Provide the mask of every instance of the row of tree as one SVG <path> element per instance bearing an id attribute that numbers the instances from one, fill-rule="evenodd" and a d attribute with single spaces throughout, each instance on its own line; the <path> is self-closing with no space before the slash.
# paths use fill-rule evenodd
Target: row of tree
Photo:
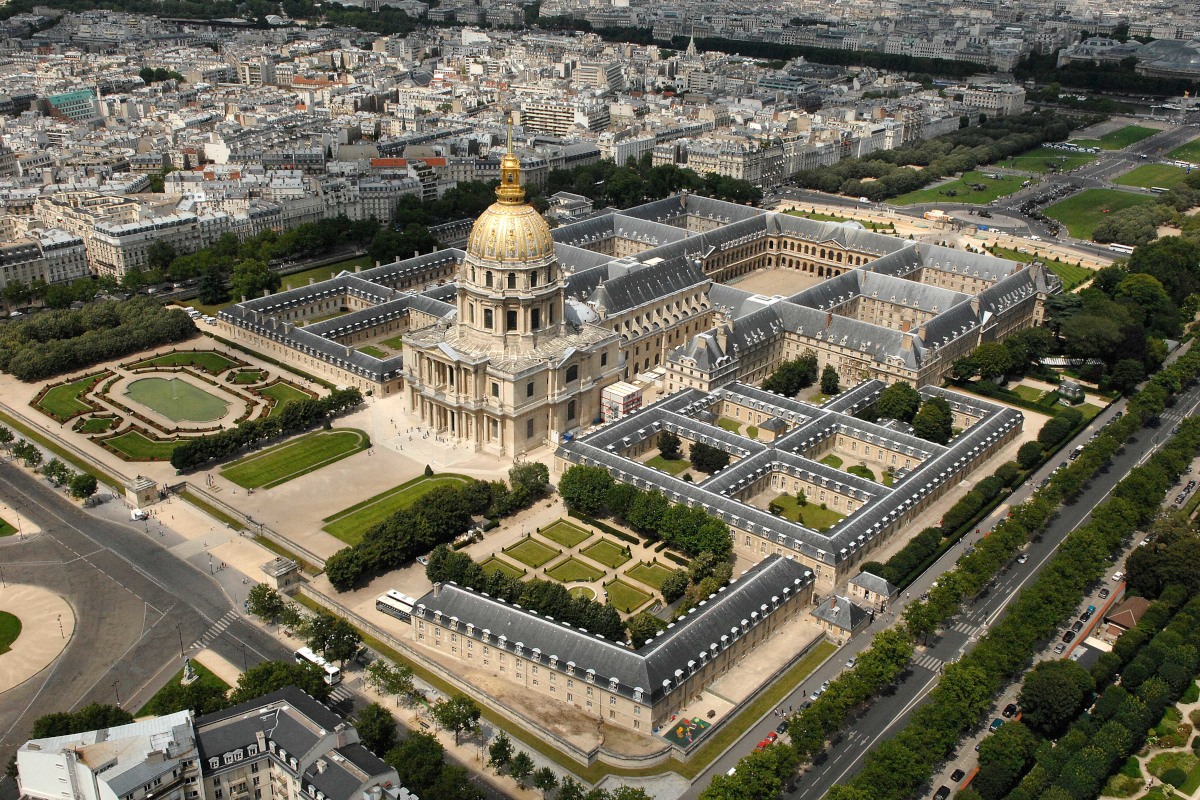
<path id="1" fill-rule="evenodd" d="M 783 361 L 761 384 L 761 388 L 787 397 L 795 397 L 801 390 L 810 386 L 815 382 L 818 372 L 818 365 L 816 353 L 809 351 L 795 359 Z"/>
<path id="2" fill-rule="evenodd" d="M 462 484 L 436 486 L 408 506 L 367 530 L 359 543 L 338 551 L 326 561 L 325 571 L 333 587 L 340 592 L 353 588 L 361 577 L 395 568 L 441 544 L 449 543 L 469 530 L 473 516 L 484 515 L 494 518 L 513 513 L 543 497 L 549 489 L 549 474 L 546 466 L 536 461 L 513 466 L 508 473 L 511 488 L 502 481 L 487 482 L 472 480 Z M 430 476 L 434 473 L 427 466 L 425 475 Z"/>
<path id="3" fill-rule="evenodd" d="M 231 429 L 186 440 L 172 451 L 170 462 L 173 467 L 182 471 L 193 471 L 212 461 L 228 457 L 248 446 L 280 436 L 300 432 L 322 422 L 328 422 L 329 418 L 363 403 L 362 394 L 356 386 L 332 390 L 328 396 L 285 402 L 276 414 L 256 419 L 243 421 Z"/>
<path id="4" fill-rule="evenodd" d="M 757 205 L 762 199 L 762 190 L 750 182 L 712 173 L 702 176 L 690 169 L 670 164 L 652 166 L 652 153 L 647 153 L 639 160 L 630 159 L 622 166 L 608 159 L 567 170 L 553 170 L 547 178 L 546 192 L 550 194 L 565 191 L 586 196 L 598 205 L 609 205 L 624 208 L 663 198 L 684 191 L 742 204 Z"/>
<path id="5" fill-rule="evenodd" d="M 180 309 L 167 309 L 150 298 L 135 298 L 122 303 L 113 301 L 94 304 L 78 310 L 65 310 L 40 313 L 27 320 L 12 322 L 0 327 L 0 369 L 23 381 L 34 381 L 81 369 L 143 350 L 184 341 L 196 335 L 195 323 Z"/>
<path id="6" fill-rule="evenodd" d="M 486 571 L 466 553 L 452 550 L 443 543 L 435 548 L 429 557 L 426 575 L 432 583 L 453 582 L 547 616 L 618 642 L 625 640 L 625 626 L 616 608 L 582 596 L 572 596 L 562 583 L 534 578 L 528 581 L 496 571 Z"/>
<path id="7" fill-rule="evenodd" d="M 565 471 L 558 485 L 558 492 L 568 506 L 584 514 L 594 516 L 606 512 L 622 519 L 637 532 L 652 539 L 660 539 L 692 556 L 708 552 L 724 560 L 732 550 L 732 541 L 728 527 L 723 521 L 709 515 L 700 508 L 690 508 L 682 504 L 672 505 L 665 495 L 657 491 L 645 491 L 629 484 L 617 483 L 603 467 L 575 465 Z M 697 444 L 692 451 L 694 461 Z"/>
<path id="8" fill-rule="evenodd" d="M 67 486 L 72 497 L 82 500 L 92 496 L 97 491 L 98 485 L 97 477 L 89 473 L 77 473 L 63 462 L 56 458 L 51 458 L 42 469 L 42 474 L 50 480 L 57 486 Z"/>
<path id="9" fill-rule="evenodd" d="M 86 277 L 79 278 L 69 284 L 61 283 L 50 284 L 42 278 L 33 279 L 28 285 L 18 279 L 10 279 L 3 289 L 3 297 L 10 307 L 21 306 L 37 301 L 45 307 L 55 309 L 65 309 L 75 302 L 87 303 L 94 299 L 100 290 L 111 291 L 118 289 L 118 282 L 112 276 L 102 276 L 98 278 Z"/>

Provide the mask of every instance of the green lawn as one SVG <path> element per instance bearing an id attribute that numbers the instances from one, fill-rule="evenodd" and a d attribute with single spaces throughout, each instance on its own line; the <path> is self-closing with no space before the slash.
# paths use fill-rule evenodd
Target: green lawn
<path id="1" fill-rule="evenodd" d="M 176 441 L 153 441 L 137 431 L 131 431 L 103 441 L 108 445 L 135 461 L 169 460 L 174 448 L 182 442 Z"/>
<path id="2" fill-rule="evenodd" d="M 1022 253 L 1014 249 L 996 247 L 990 248 L 988 252 L 997 257 L 1029 264 L 1037 259 L 1043 261 L 1051 271 L 1063 281 L 1063 291 L 1070 291 L 1076 287 L 1090 280 L 1095 274 L 1093 270 L 1059 261 L 1048 260 L 1040 254 L 1034 254 L 1037 250 L 1036 244 L 1033 251 Z"/>
<path id="3" fill-rule="evenodd" d="M 398 352 L 403 350 L 402 335 L 380 341 L 382 344 Z"/>
<path id="4" fill-rule="evenodd" d="M 811 396 L 808 400 L 808 402 L 814 405 L 820 406 L 829 399 L 830 399 L 831 395 L 821 394 L 823 393 L 818 393 Z"/>
<path id="5" fill-rule="evenodd" d="M 1182 183 L 1187 176 L 1186 171 L 1179 167 L 1160 164 L 1144 164 L 1116 178 L 1114 182 L 1121 185 L 1144 187 L 1144 188 L 1159 187 L 1170 189 Z"/>
<path id="6" fill-rule="evenodd" d="M 364 270 L 375 266 L 372 260 L 368 255 L 328 265 L 282 276 L 282 283 L 281 290 L 285 290 L 289 284 L 294 288 L 300 288 L 309 285 L 309 279 L 315 279 L 319 283 L 328 279 L 344 270 L 354 272 L 355 266 L 361 266 Z"/>
<path id="7" fill-rule="evenodd" d="M 898 205 L 908 205 L 920 203 L 952 202 L 974 204 L 985 204 L 1018 191 L 1021 187 L 1022 179 L 1016 176 L 1003 176 L 998 180 L 984 177 L 982 172 L 971 171 L 965 173 L 958 179 L 949 183 L 904 194 L 888 202 Z M 972 188 L 972 184 L 986 186 L 984 190 L 980 191 Z M 949 195 L 952 190 L 956 195 Z"/>
<path id="8" fill-rule="evenodd" d="M 1040 148 L 1016 157 L 1005 164 L 1011 168 L 1028 172 L 1049 173 L 1055 170 L 1066 171 L 1089 163 L 1097 159 L 1095 154 L 1076 153 L 1048 148 Z"/>
<path id="9" fill-rule="evenodd" d="M 591 600 L 595 600 L 595 593 L 592 589 L 587 587 L 577 586 L 568 589 L 569 594 L 574 597 L 582 597 Z"/>
<path id="10" fill-rule="evenodd" d="M 611 568 L 619 567 L 631 559 L 631 555 L 627 552 L 625 547 L 617 544 L 603 536 L 600 540 L 581 550 L 581 554 L 599 563 Z"/>
<path id="11" fill-rule="evenodd" d="M 1194 163 L 1200 163 L 1200 137 L 1172 151 L 1168 155 L 1169 158 L 1186 161 Z"/>
<path id="12" fill-rule="evenodd" d="M 8 612 L 0 611 L 0 654 L 6 653 L 10 650 L 12 645 L 21 633 L 22 624 L 19 618 Z"/>
<path id="13" fill-rule="evenodd" d="M 264 372 L 260 370 L 247 370 L 239 372 L 234 376 L 233 383 L 239 385 L 249 384 L 261 381 L 264 377 Z"/>
<path id="14" fill-rule="evenodd" d="M 652 595 L 636 588 L 618 579 L 604 585 L 608 595 L 608 602 L 623 613 L 629 613 L 649 601 Z"/>
<path id="15" fill-rule="evenodd" d="M 646 466 L 666 472 L 672 475 L 677 475 L 682 472 L 691 467 L 690 461 L 682 458 L 668 460 L 659 455 L 657 455 L 647 461 Z"/>
<path id="16" fill-rule="evenodd" d="M 887 487 L 891 487 L 894 482 L 894 477 L 892 473 L 885 471 L 882 475 L 881 479 L 883 484 Z"/>
<path id="17" fill-rule="evenodd" d="M 179 378 L 146 377 L 129 382 L 124 395 L 132 400 L 174 421 L 208 422 L 222 418 L 228 413 L 228 401 Z"/>
<path id="18" fill-rule="evenodd" d="M 847 472 L 872 481 L 876 481 L 876 478 L 873 472 L 865 466 L 861 465 L 855 465 L 847 468 Z"/>
<path id="19" fill-rule="evenodd" d="M 894 224 L 884 224 L 869 220 L 860 220 L 848 217 L 810 212 L 805 212 L 798 210 L 789 210 L 784 213 L 794 216 L 811 219 L 817 221 L 824 221 L 841 223 L 852 220 L 860 223 L 869 230 L 876 231 L 890 231 L 894 229 Z"/>
<path id="20" fill-rule="evenodd" d="M 1033 403 L 1037 402 L 1045 395 L 1044 391 L 1033 387 L 1022 385 L 1018 385 L 1013 387 L 1012 391 L 1023 399 Z"/>
<path id="21" fill-rule="evenodd" d="M 535 569 L 550 561 L 559 555 L 560 551 L 550 547 L 531 537 L 527 537 L 518 543 L 502 550 L 505 554 Z"/>
<path id="22" fill-rule="evenodd" d="M 175 352 L 134 364 L 130 369 L 137 369 L 152 366 L 196 366 L 212 374 L 219 374 L 232 367 L 236 366 L 237 362 L 219 353 L 205 350 L 183 351 Z"/>
<path id="23" fill-rule="evenodd" d="M 1075 406 L 1083 415 L 1084 421 L 1089 421 L 1099 414 L 1104 409 L 1089 403 L 1085 403 Z"/>
<path id="24" fill-rule="evenodd" d="M 482 569 L 488 572 L 493 572 L 498 571 L 510 577 L 521 579 L 526 573 L 522 570 L 497 557 L 493 556 L 480 564 Z"/>
<path id="25" fill-rule="evenodd" d="M 1193 795 L 1200 786 L 1200 764 L 1197 764 L 1190 772 L 1186 781 L 1179 789 L 1182 794 L 1189 796 Z"/>
<path id="26" fill-rule="evenodd" d="M 152 715 L 157 716 L 163 713 L 157 706 L 160 697 L 168 688 L 181 683 L 183 676 L 182 667 L 165 685 L 161 690 L 152 697 L 134 714 L 135 718 Z M 214 687 L 226 693 L 232 688 L 213 672 L 193 659 L 191 665 L 197 676 L 197 682 Z"/>
<path id="27" fill-rule="evenodd" d="M 740 433 L 741 423 L 725 417 L 718 418 L 718 425 L 725 430 L 735 433 Z"/>
<path id="28" fill-rule="evenodd" d="M 61 418 L 65 418 L 92 410 L 90 406 L 80 399 L 97 381 L 97 377 L 89 377 L 49 389 L 37 404 L 41 408 Z"/>
<path id="29" fill-rule="evenodd" d="M 109 417 L 95 417 L 86 420 L 79 430 L 83 433 L 100 433 L 105 432 L 112 428 L 115 422 L 115 418 Z"/>
<path id="30" fill-rule="evenodd" d="M 672 574 L 673 570 L 656 563 L 642 562 L 625 572 L 627 576 L 642 583 L 646 584 L 658 590 L 666 578 Z"/>
<path id="31" fill-rule="evenodd" d="M 369 439 L 365 433 L 356 429 L 338 429 L 330 431 L 320 431 L 306 435 L 267 450 L 244 457 L 224 467 L 221 472 L 225 477 L 244 488 L 270 488 L 354 454 L 369 447 Z"/>
<path id="32" fill-rule="evenodd" d="M 438 486 L 463 484 L 468 480 L 465 476 L 451 475 L 437 475 L 430 477 L 422 476 L 395 487 L 324 519 L 323 530 L 348 544 L 357 544 L 367 530 L 391 516 L 398 511 L 409 506 L 419 498 Z"/>
<path id="33" fill-rule="evenodd" d="M 540 531 L 540 535 L 556 543 L 568 548 L 574 547 L 592 536 L 592 532 L 584 529 L 564 520 L 558 520 Z"/>
<path id="34" fill-rule="evenodd" d="M 1098 139 L 1080 140 L 1072 140 L 1071 143 L 1084 147 L 1091 147 L 1106 150 L 1119 150 L 1153 135 L 1160 131 L 1135 125 L 1130 125 L 1103 135 Z"/>
<path id="35" fill-rule="evenodd" d="M 362 347 L 358 348 L 359 351 L 369 356 L 380 359 L 385 359 L 390 357 L 389 354 L 371 345 L 367 345 Z"/>
<path id="36" fill-rule="evenodd" d="M 18 528 L 0 518 L 0 537 L 10 536 L 18 532 Z"/>
<path id="37" fill-rule="evenodd" d="M 277 380 L 271 384 L 256 390 L 261 394 L 274 399 L 276 402 L 271 411 L 270 416 L 274 415 L 280 411 L 285 403 L 308 399 L 311 395 L 282 380 Z"/>
<path id="38" fill-rule="evenodd" d="M 1090 189 L 1045 208 L 1044 214 L 1066 225 L 1071 236 L 1076 238 L 1090 240 L 1094 229 L 1104 218 L 1106 214 L 1134 206 L 1155 202 L 1154 198 L 1150 196 L 1106 189 Z"/>
<path id="39" fill-rule="evenodd" d="M 831 509 L 822 509 L 818 504 L 811 502 L 802 507 L 798 505 L 795 497 L 791 495 L 777 497 L 773 502 L 777 504 L 783 508 L 783 516 L 788 519 L 799 522 L 811 528 L 821 531 L 827 530 L 846 516 Z"/>
<path id="40" fill-rule="evenodd" d="M 844 462 L 841 458 L 833 454 L 830 454 L 820 460 L 819 462 L 840 470 Z"/>
<path id="41" fill-rule="evenodd" d="M 548 576 L 563 583 L 578 582 L 591 582 L 603 577 L 604 572 L 574 557 L 570 557 L 561 563 L 546 571 Z"/>

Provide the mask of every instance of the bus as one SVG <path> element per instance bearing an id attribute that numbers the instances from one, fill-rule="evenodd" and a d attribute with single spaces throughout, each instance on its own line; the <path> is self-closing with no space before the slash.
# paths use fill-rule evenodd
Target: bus
<path id="1" fill-rule="evenodd" d="M 1135 247 L 1115 243 L 1109 245 L 1111 251 L 1127 254 L 1133 254 Z"/>
<path id="2" fill-rule="evenodd" d="M 1152 186 L 1150 189 L 1151 192 L 1157 194 L 1163 194 L 1169 190 L 1163 187 Z"/>
<path id="3" fill-rule="evenodd" d="M 295 660 L 298 665 L 313 664 L 322 668 L 325 673 L 324 682 L 331 686 L 335 686 L 342 681 L 341 669 L 329 663 L 322 657 L 307 647 L 295 651 Z"/>
<path id="4" fill-rule="evenodd" d="M 405 622 L 410 622 L 412 611 L 416 603 L 415 599 L 394 590 L 389 590 L 387 593 L 378 597 L 375 605 L 377 610 Z"/>

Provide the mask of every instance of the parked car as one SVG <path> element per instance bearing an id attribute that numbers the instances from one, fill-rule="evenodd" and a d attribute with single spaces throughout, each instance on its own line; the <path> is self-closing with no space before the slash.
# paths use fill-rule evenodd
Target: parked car
<path id="1" fill-rule="evenodd" d="M 770 731 L 765 740 L 769 743 L 774 743 L 778 738 L 778 733 L 774 731 Z"/>
<path id="2" fill-rule="evenodd" d="M 857 662 L 857 656 L 852 656 L 845 664 L 845 669 L 850 670 L 848 669 L 853 669 Z"/>
<path id="3" fill-rule="evenodd" d="M 1055 646 L 1054 651 L 1055 654 L 1062 654 L 1066 648 L 1066 644 L 1060 642 Z"/>
<path id="4" fill-rule="evenodd" d="M 960 769 L 955 769 L 951 774 L 951 780 L 957 782 L 962 780 L 965 775 L 964 770 Z"/>
<path id="5" fill-rule="evenodd" d="M 1098 595 L 1100 599 L 1105 599 L 1109 597 L 1110 591 L 1106 588 L 1100 590 Z"/>
<path id="6" fill-rule="evenodd" d="M 1090 606 L 1081 615 L 1080 619 L 1087 621 L 1094 615 L 1095 611 L 1095 606 Z"/>
<path id="7" fill-rule="evenodd" d="M 1072 626 L 1071 630 L 1077 633 L 1083 628 L 1084 624 L 1083 620 L 1077 620 Z"/>
<path id="8" fill-rule="evenodd" d="M 417 563 L 423 566 L 429 566 L 429 559 L 425 556 L 419 556 L 415 559 Z"/>
<path id="9" fill-rule="evenodd" d="M 776 734 L 781 735 L 787 731 L 789 724 L 787 720 L 783 720 L 776 729 Z"/>
<path id="10" fill-rule="evenodd" d="M 990 725 L 989 728 L 990 731 L 994 732 L 1000 728 L 1004 724 L 1004 720 L 1001 718 L 995 718 Z"/>
<path id="11" fill-rule="evenodd" d="M 1063 634 L 1062 638 L 1062 642 L 1068 644 L 1074 640 L 1076 636 L 1076 632 L 1069 630 Z"/>
<path id="12" fill-rule="evenodd" d="M 939 787 L 934 796 L 934 800 L 947 800 L 951 792 L 948 786 L 942 785 L 944 786 Z"/>
<path id="13" fill-rule="evenodd" d="M 1010 718 L 1015 716 L 1018 711 L 1018 706 L 1014 703 L 1010 703 L 1006 705 L 1002 712 L 1002 716 L 1006 718 Z"/>
<path id="14" fill-rule="evenodd" d="M 1112 582 L 1120 582 L 1124 577 L 1124 573 L 1121 571 L 1117 571 L 1112 577 Z"/>
<path id="15" fill-rule="evenodd" d="M 1023 553 L 1018 556 L 1017 561 L 1020 564 L 1024 564 L 1028 561 L 1029 557 L 1028 553 Z"/>

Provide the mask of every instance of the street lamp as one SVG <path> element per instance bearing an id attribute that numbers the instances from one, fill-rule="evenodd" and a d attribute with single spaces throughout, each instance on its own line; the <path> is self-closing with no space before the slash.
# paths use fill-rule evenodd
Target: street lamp
<path id="1" fill-rule="evenodd" d="M 57 614 L 57 618 L 60 629 L 60 633 L 61 637 L 65 639 L 65 632 L 62 625 L 61 620 L 61 614 Z"/>
<path id="2" fill-rule="evenodd" d="M 119 686 L 120 680 L 119 678 L 114 681 L 113 687 L 116 697 L 116 702 L 117 706 L 121 706 L 121 702 L 119 694 Z"/>
<path id="3" fill-rule="evenodd" d="M 177 625 L 177 633 L 179 634 L 179 638 L 181 651 L 181 658 L 185 658 L 185 653 L 183 643 L 181 630 L 182 622 Z"/>
<path id="4" fill-rule="evenodd" d="M 244 642 L 239 642 L 243 657 L 244 672 L 248 672 L 248 666 L 246 652 L 246 646 Z"/>

